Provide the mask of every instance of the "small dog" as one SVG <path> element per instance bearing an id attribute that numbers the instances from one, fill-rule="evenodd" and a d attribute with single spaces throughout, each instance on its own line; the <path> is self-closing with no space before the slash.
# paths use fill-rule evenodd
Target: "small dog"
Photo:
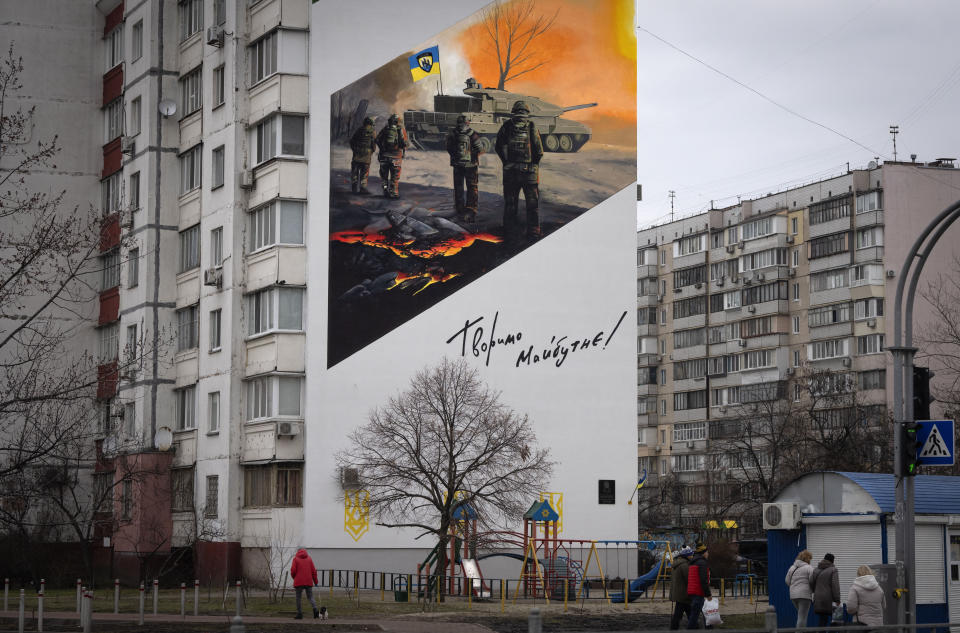
<path id="1" fill-rule="evenodd" d="M 324 620 L 328 619 L 328 612 L 326 607 L 322 605 L 319 609 L 319 613 L 318 615 L 319 619 Z"/>

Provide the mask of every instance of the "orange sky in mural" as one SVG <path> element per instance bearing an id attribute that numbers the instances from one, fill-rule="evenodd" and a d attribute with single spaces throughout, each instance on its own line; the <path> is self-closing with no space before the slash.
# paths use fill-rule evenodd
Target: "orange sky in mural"
<path id="1" fill-rule="evenodd" d="M 633 18 L 634 5 L 632 0 L 537 0 L 537 12 L 550 16 L 559 9 L 555 23 L 536 43 L 550 60 L 541 67 L 507 83 L 506 90 L 534 95 L 563 106 L 597 101 L 598 107 L 569 113 L 565 116 L 583 121 L 592 127 L 597 140 L 622 140 L 622 135 L 635 128 L 636 108 L 636 54 Z M 458 39 L 461 50 L 477 80 L 486 87 L 496 87 L 499 70 L 488 35 L 480 22 L 467 27 Z"/>

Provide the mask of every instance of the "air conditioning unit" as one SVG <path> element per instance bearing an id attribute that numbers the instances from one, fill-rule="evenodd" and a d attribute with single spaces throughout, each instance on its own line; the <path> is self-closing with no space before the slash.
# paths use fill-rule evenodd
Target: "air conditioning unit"
<path id="1" fill-rule="evenodd" d="M 224 42 L 224 30 L 219 26 L 212 26 L 207 28 L 206 35 L 206 40 L 207 44 L 218 48 L 223 46 Z"/>
<path id="2" fill-rule="evenodd" d="M 342 489 L 355 489 L 360 487 L 361 483 L 358 469 L 349 467 L 342 467 L 340 470 L 340 481 Z"/>
<path id="3" fill-rule="evenodd" d="M 752 279 L 749 277 L 744 277 L 742 278 L 744 286 L 745 285 L 749 285 L 752 283 Z"/>
<path id="4" fill-rule="evenodd" d="M 739 249 L 743 250 L 745 245 L 746 244 L 742 241 L 740 241 L 737 246 L 738 246 Z"/>
<path id="5" fill-rule="evenodd" d="M 128 369 L 121 373 L 120 378 L 125 381 L 130 382 L 135 382 L 137 375 L 136 369 Z M 122 414 L 119 416 L 122 417 Z"/>
<path id="6" fill-rule="evenodd" d="M 763 273 L 757 273 L 756 276 L 756 280 L 761 281 L 763 281 L 765 278 L 765 274 Z"/>
<path id="7" fill-rule="evenodd" d="M 209 286 L 221 287 L 223 282 L 223 272 L 222 268 L 211 268 L 204 271 L 204 285 Z"/>
<path id="8" fill-rule="evenodd" d="M 694 445 L 694 441 L 688 441 L 686 445 L 688 449 L 693 449 L 695 444 Z"/>
<path id="9" fill-rule="evenodd" d="M 796 529 L 800 526 L 801 514 L 799 504 L 791 502 L 782 502 L 778 503 L 764 503 L 762 507 L 763 521 L 763 528 L 768 529 L 791 530 Z"/>
<path id="10" fill-rule="evenodd" d="M 788 276 L 791 277 L 795 277 L 796 275 L 796 269 L 792 268 L 791 267 L 788 271 Z"/>
<path id="11" fill-rule="evenodd" d="M 731 244 L 731 245 L 726 246 L 726 252 L 729 253 L 733 253 L 735 250 L 735 246 Z"/>
<path id="12" fill-rule="evenodd" d="M 301 433 L 301 422 L 282 421 L 277 423 L 277 436 L 294 436 Z"/>
<path id="13" fill-rule="evenodd" d="M 724 278 L 722 277 L 716 280 L 716 286 L 719 287 L 723 287 L 724 283 Z"/>
<path id="14" fill-rule="evenodd" d="M 787 235 L 786 238 L 786 243 L 794 243 L 795 239 L 793 235 Z"/>
<path id="15" fill-rule="evenodd" d="M 128 136 L 121 136 L 121 153 L 126 154 L 133 154 L 135 150 L 135 142 L 133 138 Z"/>
<path id="16" fill-rule="evenodd" d="M 244 189 L 251 189 L 255 187 L 255 179 L 252 170 L 242 170 L 239 175 L 239 186 Z"/>
<path id="17" fill-rule="evenodd" d="M 702 288 L 702 283 L 697 283 L 694 285 L 695 289 L 699 289 L 698 290 Z"/>
<path id="18" fill-rule="evenodd" d="M 746 347 L 747 345 L 747 341 L 745 339 L 741 339 L 737 340 L 738 347 Z"/>
<path id="19" fill-rule="evenodd" d="M 843 357 L 842 363 L 844 367 L 850 367 L 852 362 L 850 358 L 849 357 L 845 357 L 844 359 Z"/>
<path id="20" fill-rule="evenodd" d="M 876 328 L 877 323 L 875 318 L 869 318 L 866 323 L 868 327 L 872 328 Z"/>
<path id="21" fill-rule="evenodd" d="M 129 210 L 125 210 L 121 217 L 121 228 L 129 230 L 133 228 L 133 215 Z"/>
<path id="22" fill-rule="evenodd" d="M 723 414 L 726 413 L 727 409 L 727 408 L 722 406 L 718 408 L 719 413 Z"/>
<path id="23" fill-rule="evenodd" d="M 896 273 L 895 272 L 895 271 L 891 269 L 886 271 L 886 277 L 889 278 L 894 278 Z"/>
<path id="24" fill-rule="evenodd" d="M 656 364 L 659 364 L 663 362 L 663 357 L 658 355 L 655 360 Z"/>
<path id="25" fill-rule="evenodd" d="M 662 446 L 658 445 L 659 446 L 654 447 L 655 452 L 659 453 L 660 452 L 662 451 Z"/>
<path id="26" fill-rule="evenodd" d="M 795 371 L 794 368 L 790 367 L 788 367 L 785 372 L 787 376 L 793 375 Z"/>
<path id="27" fill-rule="evenodd" d="M 678 287 L 674 288 L 674 294 L 678 294 L 682 293 L 683 288 L 682 287 Z"/>
<path id="28" fill-rule="evenodd" d="M 756 306 L 752 305 L 748 305 L 750 306 L 747 306 L 747 311 L 750 313 L 754 313 L 756 310 Z"/>

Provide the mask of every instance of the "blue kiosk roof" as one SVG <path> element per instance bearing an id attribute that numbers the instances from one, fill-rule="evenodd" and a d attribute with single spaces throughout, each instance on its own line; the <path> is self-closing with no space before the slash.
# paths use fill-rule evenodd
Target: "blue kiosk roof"
<path id="1" fill-rule="evenodd" d="M 915 512 L 919 514 L 960 514 L 960 476 L 918 475 L 915 479 Z M 864 489 L 875 501 L 884 513 L 895 513 L 895 476 L 891 474 L 879 473 L 835 472 L 834 474 L 846 477 Z"/>

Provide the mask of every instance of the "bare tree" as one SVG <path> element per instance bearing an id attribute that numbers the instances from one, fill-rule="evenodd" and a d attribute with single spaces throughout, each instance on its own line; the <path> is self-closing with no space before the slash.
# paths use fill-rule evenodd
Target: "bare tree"
<path id="1" fill-rule="evenodd" d="M 551 17 L 538 13 L 536 0 L 497 0 L 481 13 L 481 23 L 489 38 L 490 53 L 496 57 L 499 73 L 497 89 L 504 90 L 507 82 L 541 67 L 550 60 L 537 46 L 537 42 L 553 25 L 559 12 L 559 8 Z"/>
<path id="2" fill-rule="evenodd" d="M 488 527 L 503 526 L 520 520 L 531 499 L 547 485 L 553 467 L 548 449 L 537 446 L 537 439 L 528 419 L 500 402 L 500 394 L 483 383 L 477 371 L 464 361 L 444 359 L 439 365 L 419 371 L 410 382 L 409 388 L 369 414 L 369 422 L 349 435 L 350 447 L 336 455 L 339 468 L 358 469 L 360 485 L 370 492 L 370 514 L 381 526 L 413 529 L 419 536 L 434 536 L 438 545 L 438 571 L 442 574 L 446 566 L 446 546 L 455 508 L 464 503 L 476 510 L 480 523 Z"/>
<path id="3" fill-rule="evenodd" d="M 960 256 L 954 256 L 950 274 L 938 274 L 935 280 L 920 289 L 921 298 L 927 303 L 932 310 L 931 319 L 919 325 L 917 337 L 920 349 L 917 357 L 927 361 L 937 378 L 930 387 L 936 400 L 943 404 L 945 417 L 954 418 L 960 413 L 960 275 Z"/>

